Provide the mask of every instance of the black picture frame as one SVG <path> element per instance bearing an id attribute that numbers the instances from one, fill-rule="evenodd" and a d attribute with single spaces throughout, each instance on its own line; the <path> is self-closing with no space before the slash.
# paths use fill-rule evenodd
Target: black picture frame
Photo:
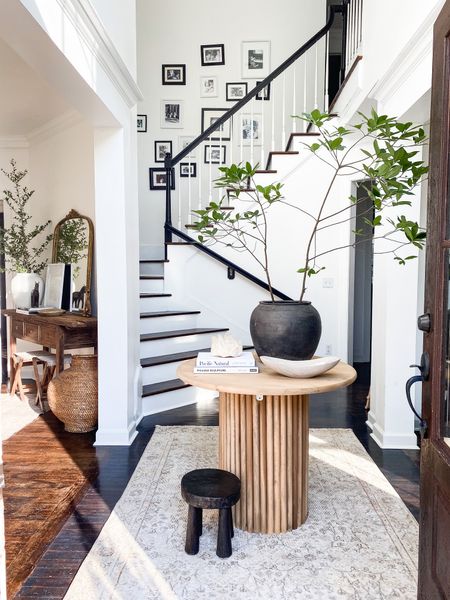
<path id="1" fill-rule="evenodd" d="M 154 145 L 154 162 L 157 163 L 164 163 L 164 159 L 165 157 L 161 159 L 160 157 L 160 153 L 158 150 L 158 145 L 161 144 L 169 145 L 169 151 L 172 156 L 173 156 L 173 144 L 171 140 L 155 140 Z"/>
<path id="2" fill-rule="evenodd" d="M 147 115 L 145 114 L 138 114 L 137 117 L 137 132 L 147 132 Z M 140 124 L 140 120 L 142 121 Z"/>
<path id="3" fill-rule="evenodd" d="M 261 101 L 270 101 L 271 87 L 271 83 L 269 82 L 261 91 L 256 94 L 255 99 Z M 256 85 L 258 85 L 262 82 L 257 80 Z"/>
<path id="4" fill-rule="evenodd" d="M 210 118 L 208 120 L 208 115 L 214 117 L 214 112 L 217 119 L 224 115 L 230 109 L 224 108 L 213 108 L 209 107 L 207 108 L 201 108 L 201 128 L 202 134 L 211 124 Z M 231 118 L 223 124 L 222 129 L 223 135 L 219 135 L 217 130 L 207 139 L 214 141 L 230 141 L 231 137 L 231 123 L 232 119 Z"/>
<path id="5" fill-rule="evenodd" d="M 186 85 L 186 64 L 162 64 L 162 85 Z M 175 74 L 179 72 L 179 78 Z"/>
<path id="6" fill-rule="evenodd" d="M 189 178 L 193 178 L 197 177 L 197 166 L 196 162 L 180 162 L 180 177 L 186 178 L 191 177 Z M 192 171 L 190 175 L 186 172 L 182 172 L 186 167 L 191 169 L 191 171 Z"/>
<path id="7" fill-rule="evenodd" d="M 210 44 L 206 45 L 200 45 L 201 55 L 201 66 L 209 66 L 224 65 L 225 61 L 224 44 Z"/>
<path id="8" fill-rule="evenodd" d="M 212 144 L 208 145 L 204 145 L 204 163 L 207 164 L 225 164 L 226 160 L 226 145 Z M 216 149 L 220 149 L 220 153 L 221 155 L 219 159 L 220 160 L 207 160 L 208 149 L 210 153 L 212 148 Z"/>
<path id="9" fill-rule="evenodd" d="M 149 184 L 150 190 L 165 190 L 166 188 L 165 178 L 166 174 L 166 169 L 160 167 L 154 168 L 156 167 L 149 167 Z M 175 191 L 175 175 L 173 167 L 171 173 L 171 182 L 170 189 Z M 161 182 L 156 181 L 155 176 L 159 174 L 164 175 L 164 181 L 159 181 Z"/>
<path id="10" fill-rule="evenodd" d="M 246 82 L 227 82 L 226 85 L 226 101 L 237 101 L 243 98 L 247 95 L 248 91 L 248 83 Z M 237 97 L 231 97 L 229 86 L 237 86 L 242 87 L 244 88 L 244 92 L 241 96 Z"/>

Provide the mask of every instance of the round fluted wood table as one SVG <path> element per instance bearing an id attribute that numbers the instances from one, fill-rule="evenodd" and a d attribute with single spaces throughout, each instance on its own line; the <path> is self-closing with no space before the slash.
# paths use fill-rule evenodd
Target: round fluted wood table
<path id="1" fill-rule="evenodd" d="M 308 509 L 308 469 L 309 395 L 327 392 L 350 385 L 356 378 L 356 371 L 343 361 L 323 375 L 308 379 L 289 378 L 278 374 L 265 365 L 259 364 L 260 370 L 259 374 L 194 374 L 195 358 L 184 362 L 177 368 L 177 376 L 185 382 L 197 387 L 216 390 L 220 393 L 219 404 L 219 468 L 232 472 L 241 479 L 241 500 L 235 507 L 235 525 L 239 528 L 250 532 L 271 533 L 285 532 L 297 528 L 306 520 Z"/>

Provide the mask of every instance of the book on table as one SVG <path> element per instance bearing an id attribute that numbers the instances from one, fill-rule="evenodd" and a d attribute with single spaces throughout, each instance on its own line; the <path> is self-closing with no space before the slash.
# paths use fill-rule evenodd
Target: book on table
<path id="1" fill-rule="evenodd" d="M 218 366 L 218 367 L 213 366 L 207 367 L 200 367 L 196 366 L 192 371 L 196 374 L 235 374 L 258 373 L 260 369 L 256 366 L 252 366 L 234 367 L 232 366 L 228 367 L 224 366 L 222 367 Z"/>
<path id="2" fill-rule="evenodd" d="M 221 357 L 215 356 L 210 352 L 199 352 L 196 363 L 196 367 L 221 368 L 248 368 L 256 366 L 254 354 L 250 351 L 243 351 L 240 356 L 232 357 Z"/>

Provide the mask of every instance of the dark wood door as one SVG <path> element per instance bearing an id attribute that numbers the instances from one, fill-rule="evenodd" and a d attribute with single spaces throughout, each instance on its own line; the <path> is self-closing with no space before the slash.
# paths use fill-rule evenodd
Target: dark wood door
<path id="1" fill-rule="evenodd" d="M 450 366 L 449 310 L 450 306 L 450 176 L 449 163 L 450 141 L 450 93 L 450 0 L 447 1 L 435 24 L 434 35 L 432 95 L 430 146 L 430 178 L 429 185 L 425 312 L 430 315 L 430 331 L 424 334 L 424 355 L 428 353 L 430 361 L 430 377 L 423 385 L 422 415 L 427 424 L 427 430 L 421 448 L 421 506 L 418 599 L 423 600 L 450 599 Z M 427 330 L 427 322 L 422 329 Z"/>

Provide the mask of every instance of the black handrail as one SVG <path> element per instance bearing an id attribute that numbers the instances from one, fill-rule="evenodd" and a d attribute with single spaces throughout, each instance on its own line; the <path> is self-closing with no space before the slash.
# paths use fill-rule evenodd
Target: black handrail
<path id="1" fill-rule="evenodd" d="M 329 31 L 333 24 L 336 10 L 332 4 L 329 8 L 329 16 L 325 26 L 321 29 L 262 81 L 223 115 L 173 158 L 172 157 L 165 163 L 166 169 L 174 166 L 194 150 L 200 143 L 206 139 L 232 116 L 237 112 L 270 83 L 313 46 Z"/>
<path id="2" fill-rule="evenodd" d="M 268 291 L 270 291 L 268 284 L 236 264 L 212 250 L 208 247 L 198 242 L 187 234 L 179 230 L 171 225 L 166 223 L 165 228 L 166 232 L 173 234 L 187 242 L 216 260 L 220 262 L 254 283 Z M 291 300 L 293 299 L 282 292 L 272 287 L 273 294 L 283 300 Z"/>

